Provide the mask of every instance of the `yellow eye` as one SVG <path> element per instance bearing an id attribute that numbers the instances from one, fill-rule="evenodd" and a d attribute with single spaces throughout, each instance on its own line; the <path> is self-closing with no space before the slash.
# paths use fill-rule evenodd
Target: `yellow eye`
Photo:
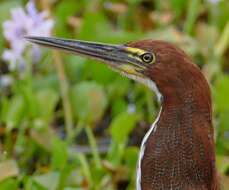
<path id="1" fill-rule="evenodd" d="M 145 54 L 141 55 L 141 58 L 143 62 L 148 63 L 153 63 L 155 60 L 155 55 L 150 53 L 143 53 Z"/>

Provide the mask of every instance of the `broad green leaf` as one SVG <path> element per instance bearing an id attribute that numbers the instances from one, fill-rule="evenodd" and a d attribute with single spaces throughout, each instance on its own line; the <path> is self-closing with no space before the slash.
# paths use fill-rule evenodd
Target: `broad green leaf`
<path id="1" fill-rule="evenodd" d="M 213 90 L 214 100 L 214 101 L 216 105 L 217 110 L 221 112 L 228 111 L 229 111 L 229 81 L 229 77 L 227 75 L 223 75 L 219 77 L 216 82 Z"/>
<path id="2" fill-rule="evenodd" d="M 140 0 L 127 0 L 128 3 L 132 5 L 136 5 L 142 1 Z"/>
<path id="3" fill-rule="evenodd" d="M 51 73 L 48 75 L 37 78 L 33 82 L 33 88 L 37 90 L 46 89 L 52 89 L 58 91 L 59 91 L 59 86 L 58 77 L 56 73 Z"/>
<path id="4" fill-rule="evenodd" d="M 105 36 L 107 36 L 108 32 L 112 32 L 112 29 L 108 21 L 104 15 L 103 12 L 95 11 L 87 11 L 84 16 L 84 18 L 82 26 L 79 34 L 79 38 L 83 39 L 92 40 L 102 40 L 106 39 Z M 96 34 L 97 35 L 92 35 L 92 34 Z"/>
<path id="5" fill-rule="evenodd" d="M 112 82 L 108 87 L 107 86 L 109 98 L 112 100 L 115 99 L 113 100 L 120 98 L 122 98 L 128 94 L 128 91 L 130 87 L 130 80 L 126 78 L 122 77 L 118 77 L 113 81 Z"/>
<path id="6" fill-rule="evenodd" d="M 135 170 L 136 168 L 137 161 L 138 159 L 139 149 L 135 147 L 130 147 L 128 148 L 127 148 L 124 154 L 124 159 L 128 167 Z"/>
<path id="7" fill-rule="evenodd" d="M 124 112 L 118 115 L 118 116 L 114 118 L 111 124 L 110 129 L 111 135 L 113 140 L 120 144 L 124 142 L 128 137 L 130 133 L 136 125 L 137 121 L 138 121 L 139 117 L 137 114 L 133 113 L 130 113 Z"/>
<path id="8" fill-rule="evenodd" d="M 118 143 L 120 142 L 113 141 L 110 146 L 109 151 L 107 156 L 107 160 L 112 163 L 112 167 L 116 167 L 120 166 L 120 165 L 122 162 L 124 153 L 126 149 L 126 142 Z"/>
<path id="9" fill-rule="evenodd" d="M 59 96 L 56 91 L 46 88 L 48 89 L 44 89 L 40 90 L 36 93 L 37 99 L 37 104 L 39 112 L 39 118 L 43 118 L 44 120 L 48 121 L 53 117 L 54 111 L 59 99 Z"/>
<path id="10" fill-rule="evenodd" d="M 82 9 L 82 5 L 81 1 L 69 0 L 67 1 L 63 1 L 59 2 L 55 8 L 54 12 L 56 17 L 56 23 L 55 21 L 56 27 L 55 25 L 57 35 L 64 36 L 68 36 L 69 38 L 69 31 L 67 26 L 68 20 L 69 17 L 74 15 L 75 14 L 81 9 Z"/>
<path id="11" fill-rule="evenodd" d="M 73 82 L 74 83 L 78 82 L 82 79 L 84 75 L 84 71 L 86 66 L 86 59 L 83 58 L 79 56 L 71 55 L 68 55 L 64 56 L 64 62 L 68 64 L 65 64 L 65 68 L 66 74 L 68 77 L 69 81 Z M 86 72 L 90 71 L 91 70 L 86 70 Z"/>
<path id="12" fill-rule="evenodd" d="M 123 99 L 125 98 L 117 98 L 113 101 L 112 106 L 112 117 L 116 116 L 120 113 L 125 112 L 123 111 L 127 110 L 127 102 Z"/>
<path id="13" fill-rule="evenodd" d="M 6 116 L 5 120 L 7 124 L 7 126 L 11 129 L 13 127 L 18 127 L 18 126 L 23 119 L 26 115 L 25 108 L 25 103 L 22 97 L 23 96 L 16 95 L 10 99 L 10 101 L 8 105 L 8 109 L 6 111 L 5 116 Z"/>
<path id="14" fill-rule="evenodd" d="M 43 189 L 52 190 L 57 190 L 58 188 L 59 179 L 60 175 L 58 172 L 49 172 L 51 173 L 47 173 L 42 175 L 38 175 L 34 177 L 33 176 L 33 181 L 38 184 L 38 185 L 42 187 L 40 188 L 43 190 Z"/>
<path id="15" fill-rule="evenodd" d="M 107 98 L 103 88 L 101 86 L 94 82 L 81 82 L 73 87 L 71 90 L 71 103 L 73 110 L 74 116 L 78 119 L 83 122 L 89 123 L 93 123 L 99 120 L 100 120 L 104 113 L 107 105 Z"/>
<path id="16" fill-rule="evenodd" d="M 37 101 L 34 90 L 31 85 L 32 81 L 30 79 L 26 81 L 23 81 L 19 82 L 17 87 L 15 91 L 15 93 L 20 93 L 22 95 L 24 103 L 26 113 L 26 117 L 31 119 L 32 118 L 36 118 L 38 114 Z"/>
<path id="17" fill-rule="evenodd" d="M 1 182 L 0 183 L 0 190 L 18 190 L 18 183 L 16 179 L 14 179 L 10 178 L 5 180 Z"/>
<path id="18" fill-rule="evenodd" d="M 229 120 L 228 118 L 229 114 L 229 110 L 224 112 L 219 112 L 218 120 L 219 118 L 217 129 L 216 127 L 217 135 L 216 143 L 217 147 L 217 153 L 222 154 L 227 153 L 225 152 L 229 151 L 229 140 L 228 136 L 229 132 Z"/>
<path id="19" fill-rule="evenodd" d="M 60 140 L 61 139 L 55 138 L 52 143 L 52 154 L 51 161 L 52 165 L 51 163 L 53 169 L 64 169 L 65 165 L 66 167 L 68 155 L 67 154 L 67 147 L 65 142 Z"/>
<path id="20" fill-rule="evenodd" d="M 100 84 L 107 85 L 111 83 L 117 75 L 117 73 L 116 73 L 109 68 L 105 65 L 95 61 L 90 60 L 86 60 L 85 68 L 85 72 L 87 72 L 88 79 L 89 78 L 90 78 L 94 81 L 98 82 Z"/>
<path id="21" fill-rule="evenodd" d="M 32 181 L 31 180 L 30 184 L 29 184 L 26 186 L 26 190 L 50 190 L 46 188 L 40 184 L 36 182 Z"/>
<path id="22" fill-rule="evenodd" d="M 176 17 L 179 17 L 186 7 L 185 7 L 188 1 L 180 0 L 171 0 L 170 2 L 171 6 L 174 11 Z"/>

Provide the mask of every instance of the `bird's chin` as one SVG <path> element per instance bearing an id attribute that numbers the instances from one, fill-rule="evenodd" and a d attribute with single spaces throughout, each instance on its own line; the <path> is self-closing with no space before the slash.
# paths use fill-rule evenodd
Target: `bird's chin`
<path id="1" fill-rule="evenodd" d="M 140 68 L 136 68 L 135 66 L 124 64 L 118 64 L 120 65 L 113 64 L 109 64 L 109 67 L 116 72 L 117 72 L 122 75 L 134 80 L 136 79 L 134 78 L 140 78 L 144 79 L 146 77 L 141 73 Z"/>
<path id="2" fill-rule="evenodd" d="M 146 83 L 142 81 L 144 81 L 147 80 L 144 75 L 139 72 L 135 71 L 137 70 L 129 69 L 124 68 L 126 69 L 123 68 L 125 67 L 119 67 L 111 65 L 108 66 L 114 71 L 118 73 L 123 76 L 133 80 L 136 81 L 143 83 Z"/>

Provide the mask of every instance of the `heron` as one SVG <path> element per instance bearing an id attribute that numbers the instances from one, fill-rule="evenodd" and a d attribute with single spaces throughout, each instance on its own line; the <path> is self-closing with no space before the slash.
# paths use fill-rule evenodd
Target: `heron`
<path id="1" fill-rule="evenodd" d="M 192 60 L 183 50 L 168 42 L 157 40 L 141 40 L 120 45 L 106 44 L 102 43 L 68 39 L 49 37 L 27 36 L 26 39 L 31 42 L 40 45 L 61 50 L 81 56 L 98 60 L 107 65 L 115 71 L 125 76 L 138 82 L 142 83 L 155 92 L 160 103 L 161 107 L 156 119 L 143 138 L 140 149 L 136 173 L 136 190 L 219 190 L 219 186 L 215 162 L 214 133 L 212 121 L 212 103 L 209 85 L 198 66 L 194 64 Z"/>

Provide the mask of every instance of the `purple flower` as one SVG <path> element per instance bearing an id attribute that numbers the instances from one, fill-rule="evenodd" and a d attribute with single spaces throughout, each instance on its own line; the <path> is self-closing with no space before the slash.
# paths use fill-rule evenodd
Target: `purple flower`
<path id="1" fill-rule="evenodd" d="M 50 36 L 54 23 L 52 19 L 47 19 L 48 13 L 44 11 L 39 13 L 36 8 L 33 0 L 31 0 L 27 3 L 25 11 L 22 7 L 11 9 L 11 20 L 8 20 L 3 23 L 3 31 L 5 39 L 10 43 L 10 49 L 6 49 L 3 53 L 3 59 L 10 63 L 10 69 L 14 70 L 18 68 L 24 69 L 26 61 L 23 57 L 27 47 L 28 43 L 22 37 L 26 35 L 45 36 Z M 40 59 L 41 53 L 37 46 L 33 46 L 29 52 L 32 58 L 33 62 L 37 62 Z"/>

